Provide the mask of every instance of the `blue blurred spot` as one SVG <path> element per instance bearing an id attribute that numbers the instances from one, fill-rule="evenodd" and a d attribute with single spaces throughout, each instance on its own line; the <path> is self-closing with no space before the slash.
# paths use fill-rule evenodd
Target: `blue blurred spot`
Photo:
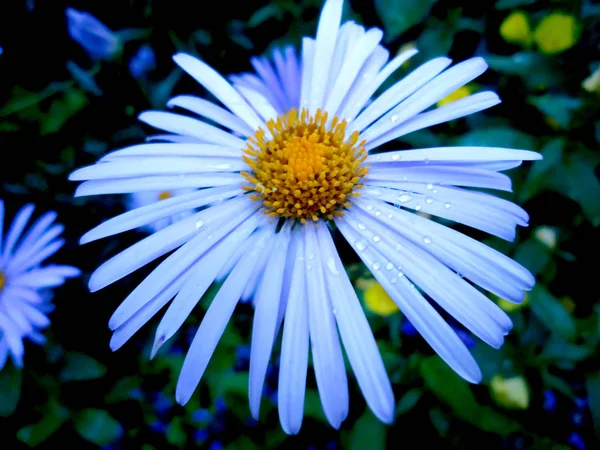
<path id="1" fill-rule="evenodd" d="M 456 334 L 463 343 L 468 349 L 472 349 L 475 346 L 476 342 L 472 335 L 468 332 L 462 329 L 455 329 Z"/>
<path id="2" fill-rule="evenodd" d="M 543 408 L 548 411 L 550 412 L 554 412 L 556 410 L 556 406 L 557 402 L 556 396 L 551 390 L 548 390 L 544 391 L 544 399 Z"/>
<path id="3" fill-rule="evenodd" d="M 153 50 L 149 45 L 146 44 L 141 47 L 131 59 L 129 64 L 129 68 L 130 72 L 134 78 L 138 79 L 144 77 L 149 71 L 153 70 L 156 66 L 156 58 L 155 54 Z M 175 351 L 175 346 L 173 346 L 172 350 Z"/>
<path id="4" fill-rule="evenodd" d="M 575 403 L 577 408 L 581 410 L 587 408 L 588 404 L 587 399 L 578 397 L 575 397 L 574 400 Z"/>
<path id="5" fill-rule="evenodd" d="M 583 422 L 583 414 L 579 412 L 575 412 L 571 414 L 571 419 L 573 424 L 577 426 L 580 426 Z"/>
<path id="6" fill-rule="evenodd" d="M 217 397 L 215 401 L 215 407 L 217 414 L 225 412 L 227 409 L 227 405 L 225 401 L 222 397 Z"/>
<path id="7" fill-rule="evenodd" d="M 132 388 L 130 391 L 130 397 L 135 400 L 141 400 L 143 397 L 143 393 L 141 389 L 137 388 Z"/>
<path id="8" fill-rule="evenodd" d="M 174 403 L 173 399 L 162 392 L 156 392 L 153 403 L 154 408 L 158 414 L 165 414 L 173 407 Z"/>
<path id="9" fill-rule="evenodd" d="M 213 441 L 209 447 L 209 450 L 221 450 L 224 448 L 223 444 L 219 441 Z"/>
<path id="10" fill-rule="evenodd" d="M 580 435 L 574 432 L 569 436 L 568 443 L 569 445 L 573 447 L 577 450 L 585 450 L 586 447 L 584 442 Z"/>
<path id="11" fill-rule="evenodd" d="M 408 319 L 405 319 L 403 323 L 402 328 L 401 330 L 404 335 L 409 336 L 415 336 L 417 333 L 417 331 L 412 324 Z"/>
<path id="12" fill-rule="evenodd" d="M 164 423 L 160 421 L 156 420 L 156 421 L 151 422 L 149 426 L 152 431 L 158 433 L 163 433 L 166 431 L 167 425 Z"/>
<path id="13" fill-rule="evenodd" d="M 246 345 L 241 345 L 236 348 L 236 359 L 234 365 L 234 370 L 239 371 L 243 371 L 248 370 L 249 366 L 250 356 L 250 347 Z"/>
<path id="14" fill-rule="evenodd" d="M 336 450 L 338 447 L 338 443 L 335 441 L 331 441 L 327 443 L 326 450 Z"/>
<path id="15" fill-rule="evenodd" d="M 205 441 L 209 438 L 210 435 L 207 429 L 199 429 L 194 432 L 194 438 L 196 442 L 197 443 L 201 443 Z"/>
<path id="16" fill-rule="evenodd" d="M 202 423 L 207 422 L 211 420 L 212 416 L 208 410 L 203 408 L 197 410 L 192 413 L 192 420 L 197 423 Z"/>
<path id="17" fill-rule="evenodd" d="M 247 417 L 245 420 L 245 425 L 252 428 L 256 426 L 258 423 L 255 419 L 251 417 Z"/>
<path id="18" fill-rule="evenodd" d="M 69 34 L 72 39 L 81 45 L 91 58 L 104 60 L 109 59 L 116 54 L 119 48 L 119 41 L 116 35 L 100 21 L 89 13 L 79 11 L 70 7 L 65 10 L 67 21 L 67 25 Z"/>

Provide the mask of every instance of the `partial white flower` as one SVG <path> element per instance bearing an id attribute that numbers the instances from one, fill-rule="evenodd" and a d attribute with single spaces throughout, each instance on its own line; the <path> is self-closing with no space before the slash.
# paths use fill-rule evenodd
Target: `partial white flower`
<path id="1" fill-rule="evenodd" d="M 283 430 L 297 434 L 302 422 L 309 348 L 323 409 L 331 425 L 338 428 L 348 413 L 348 383 L 342 351 L 342 343 L 357 381 L 372 412 L 387 424 L 393 420 L 394 396 L 372 332 L 335 247 L 331 231 L 339 230 L 414 326 L 440 356 L 464 379 L 477 383 L 482 375 L 470 352 L 430 302 L 430 298 L 490 346 L 499 347 L 512 326 L 509 317 L 474 285 L 517 303 L 534 284 L 532 274 L 506 256 L 450 228 L 418 215 L 417 211 L 473 227 L 512 241 L 517 225 L 527 226 L 528 216 L 519 206 L 472 188 L 511 190 L 511 179 L 500 172 L 541 156 L 531 151 L 482 147 L 457 147 L 402 150 L 382 150 L 380 146 L 410 132 L 464 116 L 491 107 L 500 101 L 494 92 L 481 92 L 436 109 L 437 102 L 484 72 L 488 65 L 477 57 L 455 65 L 446 57 L 426 62 L 376 97 L 376 90 L 417 51 L 411 49 L 391 59 L 380 43 L 383 33 L 349 22 L 340 26 L 343 0 L 326 0 L 320 19 L 316 39 L 304 38 L 300 58 L 290 48 L 274 53 L 272 62 L 264 58 L 252 60 L 256 73 L 232 77 L 232 84 L 205 63 L 187 54 L 177 54 L 174 61 L 214 96 L 221 104 L 191 96 L 176 97 L 168 103 L 193 114 L 151 111 L 141 114 L 140 120 L 165 132 L 151 142 L 108 153 L 98 164 L 75 171 L 70 179 L 80 181 L 76 196 L 192 188 L 198 191 L 152 204 L 110 219 L 82 237 L 84 243 L 129 230 L 177 213 L 203 207 L 200 211 L 154 234 L 105 262 L 91 277 L 90 290 L 97 291 L 163 255 L 171 253 L 121 304 L 108 323 L 114 332 L 110 347 L 116 350 L 165 305 L 169 304 L 157 330 L 152 354 L 179 329 L 214 280 L 224 280 L 194 338 L 182 368 L 175 396 L 182 405 L 190 399 L 239 300 L 253 298 L 256 306 L 252 334 L 249 385 L 250 411 L 258 419 L 267 365 L 282 328 L 278 405 Z"/>
<path id="2" fill-rule="evenodd" d="M 17 367 L 23 367 L 24 347 L 23 339 L 27 338 L 38 344 L 46 342 L 41 331 L 50 325 L 48 315 L 54 308 L 51 303 L 52 295 L 51 289 L 62 285 L 67 278 L 75 277 L 80 274 L 79 268 L 63 265 L 41 265 L 44 261 L 62 247 L 64 240 L 59 237 L 63 230 L 63 226 L 55 223 L 56 212 L 47 212 L 27 229 L 27 224 L 34 210 L 34 206 L 30 204 L 23 206 L 16 215 L 6 233 L 3 233 L 4 213 L 4 203 L 0 199 L 0 371 L 5 365 L 9 355 Z"/>

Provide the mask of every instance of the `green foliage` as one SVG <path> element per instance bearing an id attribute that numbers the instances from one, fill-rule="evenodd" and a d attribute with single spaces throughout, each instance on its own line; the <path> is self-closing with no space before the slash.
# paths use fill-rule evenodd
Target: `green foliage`
<path id="1" fill-rule="evenodd" d="M 435 4 L 436 0 L 375 0 L 375 7 L 380 18 L 384 26 L 386 40 L 391 41 L 395 39 L 408 29 L 421 22 L 429 12 L 432 5 Z"/>
<path id="2" fill-rule="evenodd" d="M 14 366 L 13 364 L 8 364 L 0 373 L 0 417 L 6 417 L 12 414 L 15 410 L 19 401 L 21 392 L 22 378 L 22 371 Z"/>
<path id="3" fill-rule="evenodd" d="M 123 428 L 109 413 L 103 410 L 90 408 L 80 412 L 73 417 L 75 428 L 81 437 L 100 446 L 108 445 L 117 441 L 123 435 Z"/>

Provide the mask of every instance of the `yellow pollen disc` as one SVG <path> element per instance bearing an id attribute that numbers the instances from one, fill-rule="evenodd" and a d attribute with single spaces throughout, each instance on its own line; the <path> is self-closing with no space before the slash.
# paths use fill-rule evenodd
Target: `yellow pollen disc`
<path id="1" fill-rule="evenodd" d="M 300 115 L 295 108 L 274 120 L 268 121 L 266 125 L 272 137 L 268 137 L 264 129 L 260 129 L 252 136 L 248 138 L 244 159 L 253 171 L 241 173 L 251 185 L 244 187 L 248 191 L 253 191 L 251 198 L 263 203 L 266 213 L 273 217 L 294 218 L 304 223 L 308 220 L 316 221 L 320 218 L 330 219 L 343 214 L 343 209 L 349 206 L 349 198 L 358 195 L 358 190 L 364 186 L 358 183 L 367 173 L 367 168 L 363 164 L 367 156 L 363 141 L 359 143 L 359 135 L 357 131 L 346 137 L 347 121 L 340 121 L 336 116 L 329 122 L 327 114 L 319 111 L 311 117 L 305 109 Z"/>
<path id="2" fill-rule="evenodd" d="M 171 192 L 169 191 L 161 191 L 158 196 L 159 200 L 165 200 L 170 198 L 173 196 Z"/>
<path id="3" fill-rule="evenodd" d="M 0 270 L 0 292 L 5 285 L 6 281 L 6 280 L 5 276 Z"/>

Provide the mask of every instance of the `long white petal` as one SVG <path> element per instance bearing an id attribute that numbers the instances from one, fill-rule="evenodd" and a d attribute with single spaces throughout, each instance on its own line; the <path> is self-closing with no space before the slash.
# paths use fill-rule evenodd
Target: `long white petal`
<path id="1" fill-rule="evenodd" d="M 226 147 L 221 145 L 194 143 L 151 143 L 149 144 L 141 144 L 135 145 L 111 152 L 102 157 L 99 161 L 121 161 L 127 157 L 164 157 L 166 156 L 171 157 L 179 156 L 186 157 L 218 157 L 239 158 L 243 155 L 240 147 Z"/>
<path id="2" fill-rule="evenodd" d="M 18 211 L 11 224 L 8 230 L 6 238 L 4 242 L 4 246 L 1 260 L 0 261 L 0 266 L 4 265 L 12 253 L 13 249 L 21 235 L 34 210 L 34 205 L 30 204 L 26 204 Z"/>

